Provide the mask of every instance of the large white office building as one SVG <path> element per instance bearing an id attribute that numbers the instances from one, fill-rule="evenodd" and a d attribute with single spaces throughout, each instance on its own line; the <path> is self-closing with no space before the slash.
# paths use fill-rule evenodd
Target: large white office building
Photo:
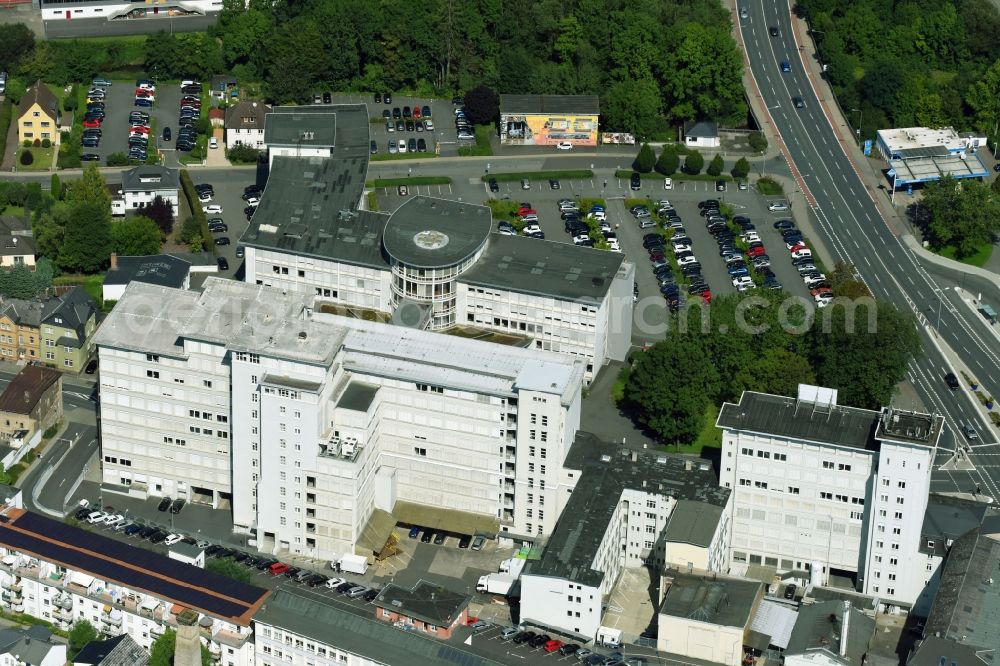
<path id="1" fill-rule="evenodd" d="M 565 464 L 558 494 L 561 517 L 539 560 L 528 563 L 520 579 L 522 621 L 571 634 L 587 641 L 594 639 L 603 617 L 604 604 L 625 569 L 649 566 L 658 570 L 671 566 L 690 571 L 723 571 L 726 563 L 730 525 L 730 491 L 717 485 L 715 474 L 707 462 L 644 451 L 621 450 L 598 440 L 590 433 L 579 433 Z"/>
<path id="2" fill-rule="evenodd" d="M 315 310 L 313 296 L 209 277 L 200 293 L 133 282 L 101 328 L 97 340 L 101 362 L 101 429 L 104 482 L 137 495 L 162 495 L 232 507 L 235 530 L 250 533 L 264 551 L 300 553 L 324 559 L 343 552 L 378 553 L 396 522 L 434 527 L 460 534 L 484 533 L 530 540 L 552 532 L 558 514 L 556 492 L 564 460 L 579 426 L 584 359 L 329 314 Z M 548 498 L 550 511 L 531 511 Z"/>
<path id="3" fill-rule="evenodd" d="M 609 360 L 624 360 L 631 343 L 633 265 L 619 253 L 495 233 L 490 208 L 472 203 L 420 196 L 409 198 L 391 215 L 359 210 L 369 154 L 368 113 L 363 104 L 307 107 L 277 107 L 267 117 L 264 141 L 269 151 L 270 173 L 261 202 L 240 242 L 246 249 L 246 282 L 317 296 L 346 309 L 369 310 L 388 321 L 433 331 L 465 330 L 521 339 L 526 346 L 584 357 L 588 382 Z"/>
<path id="4" fill-rule="evenodd" d="M 773 567 L 778 571 L 809 571 L 813 584 L 826 584 L 831 574 L 856 578 L 858 590 L 881 599 L 886 604 L 914 605 L 926 585 L 925 556 L 919 552 L 933 460 L 942 425 L 942 417 L 890 409 L 876 411 L 840 406 L 834 390 L 801 385 L 797 399 L 745 391 L 738 404 L 724 404 L 716 424 L 722 429 L 722 460 L 719 483 L 733 491 L 733 524 L 730 556 L 733 569 L 755 564 Z"/>

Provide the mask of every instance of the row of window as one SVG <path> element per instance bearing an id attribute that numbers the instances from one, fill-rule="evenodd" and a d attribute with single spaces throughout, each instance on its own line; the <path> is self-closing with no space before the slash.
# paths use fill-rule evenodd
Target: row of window
<path id="1" fill-rule="evenodd" d="M 114 456 L 104 455 L 104 462 L 112 464 L 120 464 L 124 466 L 132 467 L 132 461 L 128 459 L 120 458 L 120 459 Z"/>

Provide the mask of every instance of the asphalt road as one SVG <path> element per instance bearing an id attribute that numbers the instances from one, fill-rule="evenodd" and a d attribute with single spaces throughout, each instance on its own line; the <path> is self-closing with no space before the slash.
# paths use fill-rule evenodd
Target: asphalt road
<path id="1" fill-rule="evenodd" d="M 152 34 L 163 31 L 173 33 L 205 31 L 216 23 L 217 13 L 201 16 L 179 17 L 172 18 L 168 17 L 109 21 L 105 18 L 80 18 L 68 20 L 47 20 L 43 22 L 45 37 L 49 39 L 89 37 L 100 37 L 143 34 Z"/>
<path id="2" fill-rule="evenodd" d="M 934 326 L 942 338 L 960 354 L 987 391 L 1000 395 L 1000 346 L 983 319 L 967 310 L 952 289 L 962 276 L 946 271 L 929 272 L 918 262 L 893 229 L 882 216 L 860 176 L 853 167 L 821 105 L 796 43 L 789 6 L 755 0 L 739 5 L 749 10 L 749 18 L 738 21 L 754 79 L 770 114 L 806 187 L 814 200 L 812 208 L 821 237 L 836 258 L 853 262 L 875 297 L 893 302 L 897 307 L 914 312 L 923 325 L 919 327 L 925 350 L 924 357 L 912 362 L 908 376 L 927 408 L 945 415 L 949 432 L 942 440 L 943 448 L 953 448 L 959 422 L 968 421 L 977 426 L 982 438 L 970 457 L 977 469 L 970 473 L 951 473 L 935 488 L 969 492 L 978 485 L 988 495 L 1000 499 L 1000 467 L 990 465 L 1000 451 L 994 432 L 970 403 L 957 399 L 946 388 L 942 378 L 950 370 L 947 362 L 931 343 L 927 327 Z M 983 297 L 995 306 L 996 291 L 991 288 Z M 795 108 L 791 101 L 796 95 L 804 99 L 804 108 Z M 779 64 L 782 60 L 790 63 L 791 71 L 783 74 Z M 769 36 L 769 26 L 779 27 L 778 37 Z"/>

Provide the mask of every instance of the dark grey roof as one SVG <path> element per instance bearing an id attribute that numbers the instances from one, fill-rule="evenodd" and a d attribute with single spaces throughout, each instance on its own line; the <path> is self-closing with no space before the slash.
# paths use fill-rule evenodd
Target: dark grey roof
<path id="1" fill-rule="evenodd" d="M 391 258 L 408 266 L 430 268 L 454 266 L 468 259 L 480 250 L 490 236 L 492 221 L 490 209 L 484 206 L 424 196 L 415 196 L 404 202 L 390 217 L 385 229 L 383 242 L 386 252 Z"/>
<path id="2" fill-rule="evenodd" d="M 245 245 L 267 249 L 276 249 L 295 254 L 387 270 L 389 266 L 382 253 L 381 240 L 388 219 L 387 215 L 357 210 L 367 167 L 367 157 L 343 158 L 274 157 L 269 178 L 259 206 L 240 242 Z"/>
<path id="3" fill-rule="evenodd" d="M 33 236 L 29 235 L 15 234 L 6 234 L 0 233 L 0 255 L 7 256 L 15 256 L 32 255 L 36 254 L 36 245 Z"/>
<path id="4" fill-rule="evenodd" d="M 599 97 L 592 95 L 531 95 L 501 94 L 500 99 L 500 114 L 580 114 L 599 115 Z"/>
<path id="5" fill-rule="evenodd" d="M 980 666 L 993 663 L 994 656 L 992 652 L 985 654 L 949 638 L 938 637 L 931 635 L 919 642 L 907 661 L 907 666 Z"/>
<path id="6" fill-rule="evenodd" d="M 990 515 L 985 518 L 981 526 L 968 532 L 953 542 L 942 569 L 938 590 L 925 625 L 924 634 L 954 639 L 964 644 L 986 650 L 1000 651 L 1000 517 Z"/>
<path id="7" fill-rule="evenodd" d="M 59 118 L 59 100 L 39 78 L 26 92 L 23 96 L 18 107 L 18 118 L 22 117 L 37 102 L 42 109 L 51 115 L 54 120 Z"/>
<path id="8" fill-rule="evenodd" d="M 56 326 L 72 329 L 76 334 L 78 341 L 82 343 L 86 338 L 86 323 L 97 314 L 97 304 L 82 286 L 76 286 L 61 295 L 45 301 L 41 321 Z"/>
<path id="9" fill-rule="evenodd" d="M 129 634 L 125 633 L 112 638 L 101 641 L 91 641 L 72 659 L 74 665 L 81 664 L 92 666 L 146 666 L 149 662 L 150 656 Z"/>
<path id="10" fill-rule="evenodd" d="M 392 583 L 385 586 L 373 602 L 374 606 L 388 609 L 393 612 L 441 627 L 450 627 L 468 605 L 471 599 L 469 595 L 456 592 L 420 579 L 411 590 Z"/>
<path id="11" fill-rule="evenodd" d="M 763 584 L 752 580 L 714 576 L 699 576 L 670 571 L 664 573 L 664 578 L 670 578 L 660 610 L 661 614 L 729 627 L 747 628 L 758 598 L 762 596 Z"/>
<path id="12" fill-rule="evenodd" d="M 670 515 L 664 534 L 667 543 L 684 543 L 702 547 L 708 547 L 716 531 L 723 512 L 723 507 L 718 505 L 705 503 L 700 501 L 680 500 L 675 505 Z"/>
<path id="13" fill-rule="evenodd" d="M 600 302 L 608 292 L 625 258 L 621 253 L 520 236 L 508 236 L 492 233 L 485 251 L 472 267 L 459 277 L 460 282 L 483 287 L 495 287 L 523 293 L 594 303 Z"/>
<path id="14" fill-rule="evenodd" d="M 953 541 L 972 530 L 978 528 L 989 511 L 989 506 L 983 503 L 945 495 L 931 494 L 925 511 L 919 548 L 921 553 L 937 555 L 943 557 L 947 552 L 948 541 Z"/>
<path id="15" fill-rule="evenodd" d="M 104 280 L 104 285 L 126 285 L 133 281 L 143 282 L 167 287 L 182 288 L 190 270 L 190 263 L 170 255 L 160 254 L 148 256 L 121 256 L 116 258 L 117 267 L 108 271 Z"/>
<path id="16" fill-rule="evenodd" d="M 331 147 L 331 156 L 353 157 L 362 156 L 366 161 L 369 153 L 369 120 L 366 107 L 362 104 L 345 104 L 341 105 L 276 106 L 266 115 L 264 142 L 269 146 Z"/>
<path id="17" fill-rule="evenodd" d="M 180 187 L 179 170 L 156 165 L 141 165 L 121 173 L 123 191 L 141 191 L 178 190 Z"/>
<path id="18" fill-rule="evenodd" d="M 250 129 L 263 130 L 266 116 L 271 110 L 271 106 L 262 101 L 252 100 L 245 100 L 226 109 L 225 125 L 226 129 L 246 130 Z"/>
<path id="19" fill-rule="evenodd" d="M 724 403 L 717 420 L 717 425 L 722 428 L 864 449 L 877 448 L 874 436 L 879 414 L 874 411 L 841 406 L 817 407 L 812 404 L 792 398 L 745 391 L 738 404 Z"/>
<path id="20" fill-rule="evenodd" d="M 800 607 L 798 617 L 785 652 L 785 656 L 802 654 L 814 651 L 825 651 L 833 660 L 854 666 L 861 665 L 875 631 L 875 621 L 854 607 L 839 601 L 828 601 Z M 846 623 L 846 652 L 844 656 L 840 655 L 844 633 L 845 613 L 849 614 Z"/>
<path id="21" fill-rule="evenodd" d="M 377 663 L 392 664 L 418 664 L 430 666 L 492 666 L 500 663 L 481 654 L 477 644 L 467 645 L 437 640 L 426 636 L 398 629 L 386 622 L 375 619 L 373 610 L 368 607 L 364 610 L 337 603 L 336 599 L 303 591 L 280 589 L 266 601 L 255 616 L 256 621 L 275 626 L 320 642 L 334 645 L 340 650 L 365 657 Z"/>
<path id="22" fill-rule="evenodd" d="M 360 412 L 367 412 L 379 389 L 378 386 L 357 381 L 352 381 L 344 391 L 337 405 L 337 407 Z"/>
<path id="23" fill-rule="evenodd" d="M 725 506 L 731 491 L 719 485 L 712 467 L 698 460 L 674 455 L 616 450 L 615 445 L 602 442 L 591 433 L 578 432 L 564 465 L 567 469 L 583 471 L 561 515 L 540 559 L 528 563 L 525 572 L 533 575 L 559 577 L 592 586 L 598 586 L 605 573 L 590 568 L 624 488 L 646 489 L 675 497 Z"/>
<path id="24" fill-rule="evenodd" d="M 937 146 L 929 146 L 913 148 L 904 148 L 895 151 L 894 156 L 904 160 L 909 159 L 936 157 L 941 157 L 948 156 L 950 153 L 947 147 L 942 144 Z"/>
<path id="25" fill-rule="evenodd" d="M 49 652 L 56 644 L 52 639 L 52 632 L 44 626 L 33 625 L 25 629 L 0 628 L 0 654 L 13 656 L 15 661 L 32 666 L 38 666 L 44 661 Z"/>
<path id="26" fill-rule="evenodd" d="M 706 121 L 699 121 L 693 122 L 689 121 L 684 124 L 684 133 L 685 137 L 702 138 L 715 138 L 719 136 L 717 123 Z"/>

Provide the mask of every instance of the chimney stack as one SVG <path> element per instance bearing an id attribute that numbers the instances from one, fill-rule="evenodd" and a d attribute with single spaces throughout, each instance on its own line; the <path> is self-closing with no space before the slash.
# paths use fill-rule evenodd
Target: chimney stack
<path id="1" fill-rule="evenodd" d="M 118 266 L 117 255 L 116 253 L 111 253 L 110 258 L 110 270 L 117 270 Z"/>

